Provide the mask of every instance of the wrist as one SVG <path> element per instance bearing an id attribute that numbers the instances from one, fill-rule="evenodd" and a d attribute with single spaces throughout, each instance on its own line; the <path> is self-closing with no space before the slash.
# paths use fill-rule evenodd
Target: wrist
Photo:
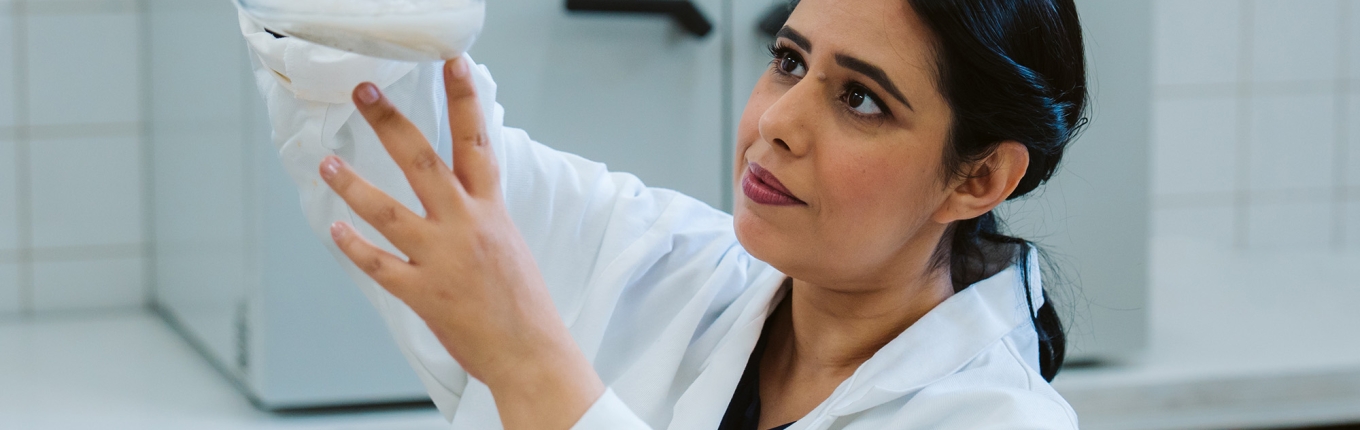
<path id="1" fill-rule="evenodd" d="M 485 382 L 491 390 L 506 429 L 570 429 L 605 392 L 605 387 L 584 355 L 568 336 L 565 342 L 549 342 L 541 348 L 508 361 L 487 375 Z"/>

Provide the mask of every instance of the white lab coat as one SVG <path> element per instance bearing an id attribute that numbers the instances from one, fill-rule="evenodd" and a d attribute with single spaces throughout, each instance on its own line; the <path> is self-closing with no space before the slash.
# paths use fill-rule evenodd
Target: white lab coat
<path id="1" fill-rule="evenodd" d="M 577 429 L 716 429 L 769 314 L 786 293 L 783 274 L 749 255 L 735 238 L 731 216 L 674 191 L 646 187 L 634 176 L 606 171 L 606 166 L 535 143 L 521 130 L 502 126 L 503 110 L 495 101 L 496 87 L 485 66 L 473 68 L 489 132 L 500 165 L 506 204 L 534 254 L 554 301 L 570 332 L 609 389 L 576 424 Z M 323 156 L 337 154 L 373 183 L 419 213 L 421 207 L 403 176 L 349 99 L 358 82 L 374 81 L 421 130 L 447 160 L 451 151 L 440 65 L 384 61 L 341 52 L 290 38 L 277 40 L 242 15 L 242 29 L 252 52 L 259 89 L 265 96 L 281 161 L 298 186 L 307 220 L 385 319 L 396 341 L 442 413 L 458 429 L 501 429 L 493 397 L 485 385 L 468 377 L 412 311 L 362 273 L 335 248 L 327 228 L 336 220 L 351 222 L 366 237 L 392 252 L 397 250 L 358 217 L 319 179 L 318 166 Z M 1068 405 L 1037 373 L 1037 343 L 1017 267 L 1012 267 L 947 299 L 881 349 L 792 429 L 1076 429 L 1076 417 Z M 1034 303 L 1040 305 L 1037 257 L 1030 255 Z"/>

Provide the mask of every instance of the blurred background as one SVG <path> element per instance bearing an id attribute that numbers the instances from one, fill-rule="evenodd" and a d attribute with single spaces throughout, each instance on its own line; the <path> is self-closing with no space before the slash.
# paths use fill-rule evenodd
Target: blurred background
<path id="1" fill-rule="evenodd" d="M 0 428 L 343 428 L 444 428 L 374 313 L 305 227 L 292 185 L 278 165 L 233 6 L 229 0 L 0 0 Z M 1013 230 L 1046 246 L 1063 269 L 1065 284 L 1051 284 L 1074 341 L 1070 364 L 1054 383 L 1090 429 L 1360 428 L 1360 264 L 1360 0 L 1077 0 L 1086 27 L 1093 86 L 1093 123 L 1046 192 L 1003 208 Z M 762 21 L 771 18 L 771 0 L 697 0 L 692 3 L 713 28 L 698 35 L 665 16 L 567 12 L 561 0 L 489 0 L 486 29 L 471 55 L 491 68 L 511 126 L 525 128 L 538 140 L 636 174 L 651 185 L 678 189 L 721 208 L 729 207 L 732 135 L 748 93 L 767 62 Z"/>

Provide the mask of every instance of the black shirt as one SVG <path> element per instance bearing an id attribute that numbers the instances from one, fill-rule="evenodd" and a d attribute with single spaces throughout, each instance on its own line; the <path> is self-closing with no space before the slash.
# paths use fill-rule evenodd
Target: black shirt
<path id="1" fill-rule="evenodd" d="M 760 339 L 748 360 L 743 375 L 736 388 L 718 430 L 759 430 L 759 422 L 761 411 L 759 375 L 760 371 L 759 366 L 764 353 L 768 328 L 768 323 L 762 331 Z M 767 430 L 783 430 L 795 423 L 788 423 Z"/>

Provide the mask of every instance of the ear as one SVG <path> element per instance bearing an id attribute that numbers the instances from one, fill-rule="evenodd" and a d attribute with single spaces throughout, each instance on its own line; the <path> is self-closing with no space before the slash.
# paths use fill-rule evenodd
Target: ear
<path id="1" fill-rule="evenodd" d="M 1015 141 L 1006 141 L 999 144 L 990 155 L 969 167 L 968 175 L 954 184 L 944 203 L 932 217 L 933 221 L 943 224 L 975 218 L 988 212 L 1005 201 L 1017 187 L 1027 170 L 1029 162 L 1029 154 L 1025 146 Z"/>

